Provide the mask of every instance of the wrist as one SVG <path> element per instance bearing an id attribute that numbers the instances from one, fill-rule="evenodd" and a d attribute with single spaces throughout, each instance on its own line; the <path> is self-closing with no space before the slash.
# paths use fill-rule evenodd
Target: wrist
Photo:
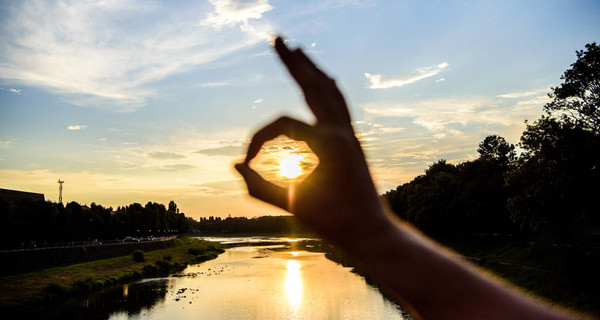
<path id="1" fill-rule="evenodd" d="M 391 242 L 398 241 L 395 239 L 400 231 L 394 217 L 382 207 L 380 213 L 376 215 L 377 218 L 369 220 L 369 222 L 362 225 L 356 236 L 349 243 L 347 250 L 347 252 L 359 260 L 368 260 L 373 255 L 382 250 Z"/>

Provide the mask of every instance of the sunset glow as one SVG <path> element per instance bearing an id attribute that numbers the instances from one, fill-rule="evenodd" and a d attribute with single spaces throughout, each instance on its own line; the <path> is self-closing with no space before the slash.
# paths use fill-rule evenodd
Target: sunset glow
<path id="1" fill-rule="evenodd" d="M 280 173 L 281 176 L 288 179 L 293 179 L 298 177 L 302 173 L 302 169 L 300 165 L 301 161 L 302 161 L 303 157 L 297 154 L 289 154 L 282 159 L 279 165 Z"/>
<path id="2" fill-rule="evenodd" d="M 55 203 L 59 197 L 58 179 L 64 180 L 63 201 L 117 207 L 137 203 L 175 201 L 186 217 L 280 215 L 282 210 L 249 197 L 243 178 L 232 167 L 244 159 L 249 140 L 259 128 L 285 115 L 312 125 L 316 120 L 296 84 L 272 49 L 273 35 L 282 34 L 291 48 L 299 47 L 338 84 L 348 105 L 354 131 L 359 139 L 379 194 L 412 180 L 440 158 L 454 164 L 477 157 L 478 142 L 491 133 L 517 144 L 528 120 L 539 118 L 551 88 L 561 83 L 560 77 L 585 43 L 600 40 L 600 7 L 596 1 L 556 2 L 500 1 L 483 5 L 477 1 L 454 2 L 396 1 L 285 1 L 255 0 L 205 1 L 4 1 L 0 14 L 0 188 L 40 193 Z M 266 180 L 286 187 L 309 176 L 319 163 L 310 149 L 299 141 L 279 137 L 265 146 L 251 166 Z M 554 39 L 531 46 L 531 37 L 543 39 L 551 34 Z"/>

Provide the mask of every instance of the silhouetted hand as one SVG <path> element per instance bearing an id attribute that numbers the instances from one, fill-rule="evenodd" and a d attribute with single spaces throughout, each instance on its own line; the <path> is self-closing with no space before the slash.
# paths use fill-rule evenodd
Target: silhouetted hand
<path id="1" fill-rule="evenodd" d="M 282 117 L 258 131 L 252 138 L 245 161 L 235 167 L 245 179 L 250 195 L 284 209 L 296 215 L 299 219 L 324 237 L 337 243 L 351 245 L 361 237 L 364 243 L 365 238 L 377 234 L 379 227 L 389 225 L 372 180 L 361 148 L 352 128 L 349 113 L 344 98 L 338 89 L 334 81 L 313 64 L 300 49 L 290 50 L 280 37 L 275 40 L 275 48 L 280 58 L 303 91 L 307 103 L 318 121 L 314 126 L 286 117 Z M 319 163 L 311 175 L 297 185 L 284 188 L 265 180 L 249 166 L 249 162 L 256 156 L 264 143 L 282 134 L 293 139 L 306 142 L 319 159 Z"/>
<path id="2" fill-rule="evenodd" d="M 277 53 L 303 91 L 307 103 L 317 119 L 317 124 L 311 125 L 286 117 L 281 118 L 259 130 L 252 138 L 245 161 L 235 166 L 245 179 L 250 195 L 291 212 L 323 237 L 337 244 L 358 261 L 375 281 L 400 303 L 407 304 L 413 308 L 414 315 L 429 319 L 570 319 L 568 315 L 527 297 L 501 283 L 477 271 L 466 262 L 449 253 L 406 224 L 390 219 L 380 201 L 374 186 L 361 148 L 352 128 L 347 107 L 343 97 L 333 81 L 311 62 L 300 49 L 290 51 L 280 37 L 274 42 Z M 284 188 L 263 179 L 259 174 L 249 167 L 249 163 L 258 153 L 262 144 L 282 134 L 293 139 L 306 142 L 319 158 L 319 163 L 311 175 L 298 185 Z"/>

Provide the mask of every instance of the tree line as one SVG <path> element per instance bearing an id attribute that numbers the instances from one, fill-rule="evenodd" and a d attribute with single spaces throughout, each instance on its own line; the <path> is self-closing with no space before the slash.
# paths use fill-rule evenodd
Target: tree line
<path id="1" fill-rule="evenodd" d="M 34 245 L 41 246 L 45 243 L 51 243 L 93 240 L 122 239 L 126 236 L 138 237 L 157 236 L 185 233 L 189 227 L 189 221 L 172 200 L 166 208 L 163 204 L 149 202 L 144 206 L 138 203 L 134 203 L 127 206 L 119 207 L 115 210 L 93 203 L 89 207 L 83 206 L 76 202 L 68 202 L 65 207 L 62 203 L 56 203 L 48 201 L 35 201 L 28 198 L 16 201 L 9 201 L 0 196 L 0 247 L 5 248 L 17 248 Z"/>
<path id="2" fill-rule="evenodd" d="M 190 220 L 190 229 L 196 232 L 203 234 L 219 235 L 220 234 L 240 234 L 263 235 L 285 235 L 289 236 L 310 234 L 310 232 L 298 222 L 296 218 L 292 216 L 264 216 L 251 218 L 241 217 L 228 217 L 224 219 L 211 216 L 207 218 L 203 217 L 198 220 Z"/>
<path id="3" fill-rule="evenodd" d="M 387 192 L 382 196 L 398 216 L 413 224 L 432 237 L 440 239 L 477 234 L 510 234 L 526 237 L 545 237 L 555 245 L 571 246 L 583 254 L 600 253 L 600 164 L 600 47 L 595 43 L 586 45 L 586 50 L 577 51 L 577 60 L 562 76 L 563 83 L 553 88 L 549 95 L 552 100 L 544 106 L 544 114 L 532 123 L 526 121 L 526 127 L 517 145 L 508 144 L 502 136 L 489 135 L 479 145 L 477 159 L 454 165 L 443 159 L 431 164 L 424 174 Z"/>

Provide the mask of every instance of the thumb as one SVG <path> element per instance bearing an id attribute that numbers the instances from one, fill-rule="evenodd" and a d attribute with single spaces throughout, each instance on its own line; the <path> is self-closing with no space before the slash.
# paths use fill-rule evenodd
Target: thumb
<path id="1" fill-rule="evenodd" d="M 254 170 L 247 165 L 249 164 L 245 163 L 239 163 L 235 165 L 235 169 L 241 174 L 245 181 L 250 195 L 256 198 L 279 207 L 285 210 L 288 210 L 288 191 L 287 189 L 274 184 L 264 179 Z"/>

